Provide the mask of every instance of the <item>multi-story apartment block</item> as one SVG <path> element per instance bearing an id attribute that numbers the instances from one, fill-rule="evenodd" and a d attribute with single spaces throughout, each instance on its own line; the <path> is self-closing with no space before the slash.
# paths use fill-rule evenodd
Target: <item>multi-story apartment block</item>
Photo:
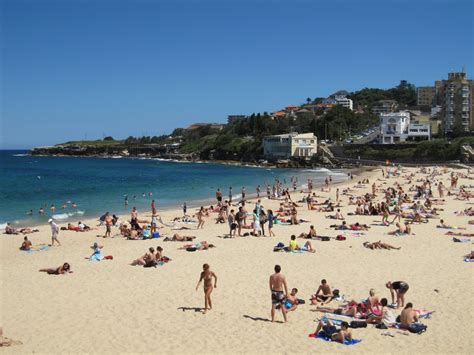
<path id="1" fill-rule="evenodd" d="M 429 106 L 429 107 L 433 106 L 436 91 L 434 86 L 427 86 L 423 87 L 418 87 L 417 90 L 417 105 L 420 106 Z"/>
<path id="2" fill-rule="evenodd" d="M 467 80 L 465 72 L 453 72 L 448 74 L 448 79 L 444 80 L 436 81 L 435 85 L 436 89 L 436 103 L 442 107 L 440 114 L 443 121 L 444 133 L 451 133 L 457 125 L 467 132 L 474 130 L 474 115 L 473 117 L 474 105 L 473 99 L 474 93 L 474 84 L 473 80 Z"/>

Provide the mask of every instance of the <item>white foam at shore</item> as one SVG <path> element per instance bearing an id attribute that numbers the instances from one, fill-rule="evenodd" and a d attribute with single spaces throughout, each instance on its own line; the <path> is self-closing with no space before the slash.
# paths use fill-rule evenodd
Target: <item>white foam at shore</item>
<path id="1" fill-rule="evenodd" d="M 52 218 L 56 220 L 63 220 L 76 215 L 84 215 L 85 211 L 83 211 L 79 210 L 79 211 L 67 213 L 57 214 L 53 215 Z"/>

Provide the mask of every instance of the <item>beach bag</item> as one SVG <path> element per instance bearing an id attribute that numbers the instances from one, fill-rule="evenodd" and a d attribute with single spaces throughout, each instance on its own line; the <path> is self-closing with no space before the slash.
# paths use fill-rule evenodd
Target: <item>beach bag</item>
<path id="1" fill-rule="evenodd" d="M 386 325 L 384 323 L 380 323 L 375 326 L 377 329 L 388 329 Z"/>
<path id="2" fill-rule="evenodd" d="M 153 238 L 159 238 L 160 236 L 159 232 L 153 232 L 152 235 Z"/>
<path id="3" fill-rule="evenodd" d="M 421 323 L 414 323 L 409 326 L 408 330 L 412 333 L 420 334 L 426 331 L 428 326 Z"/>
<path id="4" fill-rule="evenodd" d="M 336 238 L 336 240 L 341 241 L 342 241 L 346 240 L 346 237 L 342 235 L 338 235 Z"/>
<path id="5" fill-rule="evenodd" d="M 320 239 L 321 237 L 321 241 L 330 241 L 330 237 L 328 236 L 321 236 Z"/>
<path id="6" fill-rule="evenodd" d="M 349 325 L 350 328 L 365 328 L 367 327 L 367 323 L 364 321 L 351 321 Z"/>

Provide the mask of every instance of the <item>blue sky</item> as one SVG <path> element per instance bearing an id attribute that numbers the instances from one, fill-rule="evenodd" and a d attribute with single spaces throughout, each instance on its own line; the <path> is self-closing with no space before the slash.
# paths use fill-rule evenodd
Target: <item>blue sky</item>
<path id="1" fill-rule="evenodd" d="M 160 135 L 194 122 L 224 122 L 228 114 L 249 114 L 253 112 L 274 111 L 285 105 L 302 103 L 308 97 L 326 96 L 339 89 L 356 90 L 365 87 L 393 87 L 403 78 L 417 85 L 428 85 L 447 76 L 448 71 L 464 68 L 472 79 L 474 71 L 473 38 L 473 4 L 469 0 L 399 1 L 262 1 L 110 1 L 66 0 L 60 1 L 26 0 L 2 0 L 1 5 L 1 117 L 0 148 L 27 148 L 83 138 L 102 138 L 103 134 L 121 138 L 131 135 Z"/>

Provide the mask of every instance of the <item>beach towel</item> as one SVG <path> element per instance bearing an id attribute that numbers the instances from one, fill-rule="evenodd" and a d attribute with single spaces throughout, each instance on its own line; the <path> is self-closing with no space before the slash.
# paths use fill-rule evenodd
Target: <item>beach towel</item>
<path id="1" fill-rule="evenodd" d="M 25 252 L 30 253 L 42 251 L 46 251 L 50 249 L 51 248 L 47 245 L 42 244 L 35 246 L 31 246 L 30 250 L 20 250 Z"/>
<path id="2" fill-rule="evenodd" d="M 167 227 L 175 227 L 175 223 L 167 223 L 163 222 L 162 217 L 161 219 L 161 215 L 158 220 L 160 223 Z"/>
<path id="3" fill-rule="evenodd" d="M 309 337 L 319 339 L 330 342 L 333 342 L 332 339 L 325 337 L 324 333 L 320 332 L 317 334 L 309 334 Z M 354 339 L 350 340 L 345 340 L 343 344 L 344 345 L 354 345 L 359 343 L 363 340 L 361 339 Z"/>

